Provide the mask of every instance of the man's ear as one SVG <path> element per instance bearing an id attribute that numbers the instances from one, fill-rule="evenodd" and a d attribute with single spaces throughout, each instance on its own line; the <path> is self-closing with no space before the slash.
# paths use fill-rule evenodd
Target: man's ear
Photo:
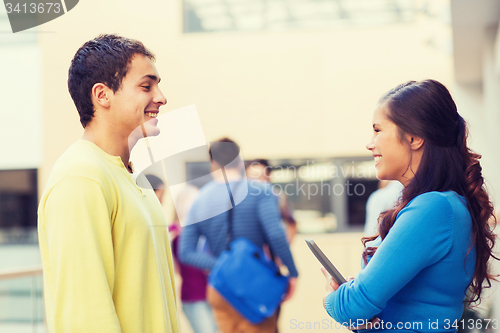
<path id="1" fill-rule="evenodd" d="M 419 149 L 423 146 L 425 140 L 417 136 L 407 135 L 407 137 L 406 137 L 410 145 L 411 149 L 415 151 Z"/>
<path id="2" fill-rule="evenodd" d="M 92 88 L 91 95 L 92 93 L 92 100 L 98 105 L 99 105 L 104 108 L 109 108 L 110 104 L 110 99 L 112 92 L 112 90 L 104 84 L 102 83 L 96 83 Z"/>

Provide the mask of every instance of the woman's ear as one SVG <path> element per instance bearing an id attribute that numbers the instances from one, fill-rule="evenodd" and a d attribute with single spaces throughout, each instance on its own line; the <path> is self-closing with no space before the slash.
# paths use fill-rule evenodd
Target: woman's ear
<path id="1" fill-rule="evenodd" d="M 417 136 L 410 135 L 406 135 L 406 138 L 408 141 L 412 150 L 414 151 L 418 150 L 422 147 L 424 143 L 424 139 L 421 138 Z"/>
<path id="2" fill-rule="evenodd" d="M 93 102 L 104 108 L 109 108 L 110 104 L 109 96 L 111 91 L 112 90 L 105 85 L 106 84 L 100 83 L 96 83 L 92 88 L 91 92 L 92 94 L 92 98 Z"/>

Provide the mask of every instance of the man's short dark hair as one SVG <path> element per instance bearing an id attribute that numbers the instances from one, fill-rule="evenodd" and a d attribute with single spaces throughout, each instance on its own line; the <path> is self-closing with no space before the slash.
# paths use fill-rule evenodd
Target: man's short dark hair
<path id="1" fill-rule="evenodd" d="M 150 51 L 139 41 L 126 38 L 112 34 L 103 34 L 85 43 L 76 53 L 72 61 L 69 69 L 68 86 L 70 94 L 80 115 L 80 121 L 84 129 L 92 119 L 94 115 L 94 109 L 91 96 L 92 87 L 97 83 L 103 83 L 115 92 L 120 88 L 123 79 L 126 75 L 131 61 L 136 54 L 140 54 L 154 61 L 155 59 L 154 54 Z"/>
<path id="2" fill-rule="evenodd" d="M 236 159 L 240 153 L 240 149 L 238 145 L 232 140 L 228 138 L 224 138 L 214 142 L 212 142 L 210 146 L 209 152 L 211 160 L 217 163 L 220 167 L 234 168 L 238 167 L 239 159 Z"/>
<path id="3" fill-rule="evenodd" d="M 272 168 L 268 160 L 266 159 L 256 159 L 246 162 L 246 168 L 248 168 L 254 165 L 262 165 L 264 168 L 266 175 L 269 176 L 271 172 Z"/>
<path id="4" fill-rule="evenodd" d="M 156 191 L 156 190 L 161 189 L 165 189 L 165 184 L 160 178 L 156 176 L 151 174 L 147 174 L 146 176 L 145 174 L 146 179 L 148 180 L 150 184 L 152 189 Z"/>

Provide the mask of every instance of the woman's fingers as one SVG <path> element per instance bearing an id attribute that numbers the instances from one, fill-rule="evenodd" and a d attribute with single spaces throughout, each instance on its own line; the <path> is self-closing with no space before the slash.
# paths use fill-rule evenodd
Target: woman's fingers
<path id="1" fill-rule="evenodd" d="M 372 329 L 375 325 L 375 324 L 380 322 L 380 319 L 375 317 L 370 320 L 364 325 L 362 325 L 355 327 L 351 327 L 348 329 L 353 330 L 357 330 Z"/>
<path id="2" fill-rule="evenodd" d="M 324 267 L 321 267 L 321 270 L 326 279 L 327 283 L 326 288 L 327 292 L 332 292 L 338 289 L 339 287 L 339 285 L 333 280 L 332 276 L 328 273 Z"/>
<path id="3" fill-rule="evenodd" d="M 323 274 L 325 277 L 325 278 L 330 279 L 331 279 L 331 275 L 328 273 L 324 267 L 321 267 L 321 270 Z"/>

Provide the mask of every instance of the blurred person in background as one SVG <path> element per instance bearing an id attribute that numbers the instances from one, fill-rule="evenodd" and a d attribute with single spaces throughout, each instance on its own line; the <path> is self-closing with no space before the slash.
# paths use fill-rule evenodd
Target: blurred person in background
<path id="1" fill-rule="evenodd" d="M 394 207 L 397 203 L 400 197 L 403 186 L 400 182 L 396 181 L 380 180 L 378 189 L 369 195 L 366 205 L 366 217 L 364 231 L 364 236 L 371 236 L 377 233 L 378 221 L 380 214 Z"/>
<path id="2" fill-rule="evenodd" d="M 291 243 L 292 239 L 297 233 L 297 223 L 293 216 L 293 212 L 290 204 L 288 198 L 285 193 L 282 193 L 276 197 L 278 197 L 281 219 L 284 225 L 287 237 L 288 242 Z M 247 163 L 246 170 L 246 174 L 248 179 L 252 179 L 261 181 L 267 183 L 271 184 L 271 174 L 272 168 L 269 163 L 267 159 L 255 159 Z"/>
<path id="3" fill-rule="evenodd" d="M 244 237 L 260 248 L 267 244 L 275 255 L 279 257 L 288 269 L 290 275 L 288 290 L 285 300 L 290 299 L 294 292 L 298 274 L 289 247 L 281 220 L 277 198 L 272 193 L 269 185 L 261 182 L 249 181 L 246 185 L 242 180 L 243 163 L 237 158 L 240 150 L 238 146 L 231 140 L 226 138 L 213 143 L 210 147 L 209 153 L 212 160 L 212 170 L 217 170 L 224 167 L 226 180 L 223 175 L 214 172 L 214 179 L 202 188 L 189 213 L 186 224 L 180 239 L 179 250 L 181 262 L 208 270 L 212 269 L 221 253 L 226 249 L 229 214 L 228 211 L 215 216 L 210 212 L 219 211 L 220 205 L 227 204 L 221 197 L 227 197 L 229 185 L 233 190 L 233 196 L 239 197 L 238 191 L 246 190 L 238 186 L 243 184 L 248 187 L 248 194 L 243 201 L 234 208 L 232 228 L 233 239 Z M 244 332 L 249 333 L 275 333 L 277 328 L 277 314 L 272 316 L 259 324 L 252 324 L 235 310 L 213 287 L 209 286 L 208 291 L 208 300 L 212 307 L 217 324 L 222 333 Z M 201 235 L 206 237 L 211 253 L 204 253 L 195 250 Z M 214 216 L 208 219 L 204 216 Z"/>
<path id="4" fill-rule="evenodd" d="M 156 332 L 179 332 L 175 295 L 173 262 L 168 238 L 166 217 L 153 191 L 138 186 L 129 160 L 131 149 L 141 137 L 159 135 L 156 118 L 160 107 L 167 103 L 159 87 L 160 77 L 154 65 L 154 56 L 141 42 L 114 35 L 101 35 L 84 44 L 76 53 L 71 63 L 68 80 L 69 91 L 79 113 L 84 132 L 82 139 L 71 145 L 55 164 L 41 198 L 38 213 L 39 240 L 44 274 L 44 290 L 47 321 L 49 332 L 96 332 L 119 333 Z"/>
<path id="5" fill-rule="evenodd" d="M 296 221 L 293 217 L 293 213 L 288 198 L 285 193 L 282 192 L 281 194 L 277 195 L 281 217 L 281 220 L 285 229 L 288 243 L 291 243 L 292 239 L 297 233 L 297 225 Z M 245 169 L 247 178 L 260 181 L 266 183 L 271 184 L 271 174 L 272 168 L 267 159 L 255 159 L 247 163 L 246 170 Z M 282 266 L 282 264 L 278 257 L 274 260 L 278 266 Z M 281 310 L 280 306 L 277 311 L 277 321 Z M 265 253 L 269 253 L 268 249 L 266 249 Z"/>
<path id="6" fill-rule="evenodd" d="M 176 199 L 173 219 L 171 224 L 168 229 L 170 234 L 172 252 L 174 257 L 177 271 L 181 278 L 180 296 L 182 309 L 195 333 L 217 333 L 217 328 L 212 313 L 212 311 L 206 299 L 207 283 L 207 274 L 201 269 L 179 262 L 178 257 L 178 243 L 182 228 L 178 217 L 179 215 L 186 216 L 199 191 L 195 186 L 190 185 L 186 185 Z M 159 178 L 153 175 L 146 175 L 146 177 L 155 191 L 161 204 L 162 203 L 165 186 L 164 182 Z M 208 251 L 205 240 L 201 238 L 197 247 L 199 251 Z M 183 210 L 178 216 L 176 210 Z"/>
<path id="7" fill-rule="evenodd" d="M 491 286 L 492 275 L 488 266 L 488 259 L 498 259 L 491 253 L 496 239 L 488 222 L 493 216 L 493 207 L 485 189 L 479 161 L 480 155 L 473 153 L 467 146 L 468 131 L 465 120 L 458 114 L 456 106 L 448 90 L 434 79 L 419 82 L 411 81 L 398 86 L 382 97 L 373 115 L 373 136 L 367 146 L 374 156 L 378 179 L 397 180 L 404 186 L 401 199 L 396 206 L 381 215 L 377 236 L 362 238 L 365 245 L 364 258 L 365 266 L 355 278 L 339 286 L 323 268 L 323 273 L 327 280 L 324 305 L 329 315 L 340 323 L 361 324 L 369 332 L 455 332 L 457 321 L 461 318 L 466 291 L 470 290 L 471 302 L 479 301 L 483 288 Z"/>
<path id="8" fill-rule="evenodd" d="M 161 205 L 162 203 L 163 205 L 163 199 L 166 188 L 164 182 L 157 176 L 150 174 L 145 175 L 145 176 L 158 199 Z"/>
<path id="9" fill-rule="evenodd" d="M 285 229 L 286 238 L 290 244 L 293 238 L 297 233 L 297 222 L 293 217 L 293 211 L 287 196 L 282 192 L 281 194 L 277 195 L 279 208 L 280 208 L 281 220 Z M 271 174 L 272 168 L 268 160 L 262 159 L 255 159 L 247 163 L 245 171 L 248 179 L 254 179 L 271 185 Z M 277 257 L 275 261 L 278 266 L 282 266 L 283 264 Z M 276 316 L 278 321 L 281 310 L 279 306 Z M 269 253 L 269 249 L 266 249 L 265 253 Z M 277 328 L 275 332 L 279 332 Z"/>

